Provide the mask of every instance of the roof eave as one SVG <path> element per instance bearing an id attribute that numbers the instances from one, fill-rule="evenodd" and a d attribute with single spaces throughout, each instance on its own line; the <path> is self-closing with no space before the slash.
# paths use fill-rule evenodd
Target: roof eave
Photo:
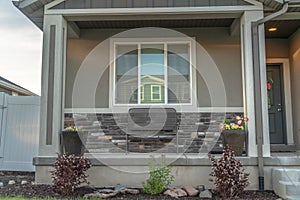
<path id="1" fill-rule="evenodd" d="M 40 4 L 44 5 L 48 3 L 46 1 L 36 0 L 24 0 L 22 1 L 12 1 L 12 2 L 17 9 L 19 10 L 28 18 L 41 30 L 43 30 L 43 11 L 40 15 L 33 14 L 40 9 L 43 9 L 43 7 L 39 7 L 35 5 L 39 2 L 40 2 Z M 31 8 L 29 7 L 33 5 L 39 9 L 33 10 L 31 11 L 33 12 L 29 12 L 30 9 Z"/>
<path id="2" fill-rule="evenodd" d="M 12 91 L 16 92 L 20 94 L 31 96 L 38 96 L 38 95 L 26 89 L 19 87 L 16 86 L 9 83 L 5 82 L 1 80 L 0 81 L 0 86 L 1 86 Z"/>

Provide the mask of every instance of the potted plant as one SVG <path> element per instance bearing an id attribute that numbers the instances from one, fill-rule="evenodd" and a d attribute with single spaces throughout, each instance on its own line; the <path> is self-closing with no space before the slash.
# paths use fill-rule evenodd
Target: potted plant
<path id="1" fill-rule="evenodd" d="M 84 131 L 79 130 L 77 127 L 73 126 L 70 126 L 63 130 L 61 135 L 62 137 L 63 153 L 73 154 L 78 156 L 82 156 L 84 153 L 85 149 L 85 145 L 87 138 L 87 133 Z"/>
<path id="2" fill-rule="evenodd" d="M 236 116 L 233 120 L 229 119 L 225 119 L 221 124 L 220 129 L 221 127 L 221 136 L 224 148 L 227 144 L 232 148 L 232 149 L 235 153 L 236 157 L 242 155 L 245 139 L 245 124 L 248 120 L 248 118 L 246 117 L 240 116 Z"/>

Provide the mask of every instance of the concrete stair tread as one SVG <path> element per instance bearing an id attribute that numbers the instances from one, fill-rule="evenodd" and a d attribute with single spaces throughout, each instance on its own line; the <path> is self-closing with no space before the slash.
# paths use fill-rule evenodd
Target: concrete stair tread
<path id="1" fill-rule="evenodd" d="M 289 171 L 295 172 L 299 172 L 300 174 L 300 169 L 294 169 L 296 168 L 289 169 L 283 168 L 285 169 L 280 168 L 278 169 L 272 169 L 276 171 L 287 172 L 291 172 Z"/>
<path id="2" fill-rule="evenodd" d="M 288 200 L 299 200 L 300 199 L 300 195 L 287 195 L 286 198 Z"/>
<path id="3" fill-rule="evenodd" d="M 298 181 L 286 181 L 280 180 L 279 183 L 290 186 L 300 186 L 300 182 Z"/>

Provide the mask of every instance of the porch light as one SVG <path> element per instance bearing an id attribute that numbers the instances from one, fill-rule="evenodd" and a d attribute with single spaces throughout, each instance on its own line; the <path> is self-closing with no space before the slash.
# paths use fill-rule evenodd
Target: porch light
<path id="1" fill-rule="evenodd" d="M 276 27 L 272 27 L 268 29 L 269 32 L 273 32 L 278 30 L 277 29 Z"/>

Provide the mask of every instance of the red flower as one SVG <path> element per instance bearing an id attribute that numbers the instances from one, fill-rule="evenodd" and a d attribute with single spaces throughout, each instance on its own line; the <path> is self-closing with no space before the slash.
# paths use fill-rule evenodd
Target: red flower
<path id="1" fill-rule="evenodd" d="M 269 90 L 270 92 L 271 88 L 271 83 L 267 83 L 267 90 Z"/>
<path id="2" fill-rule="evenodd" d="M 238 120 L 240 121 L 237 121 L 237 123 L 240 127 L 242 124 L 242 120 Z"/>

